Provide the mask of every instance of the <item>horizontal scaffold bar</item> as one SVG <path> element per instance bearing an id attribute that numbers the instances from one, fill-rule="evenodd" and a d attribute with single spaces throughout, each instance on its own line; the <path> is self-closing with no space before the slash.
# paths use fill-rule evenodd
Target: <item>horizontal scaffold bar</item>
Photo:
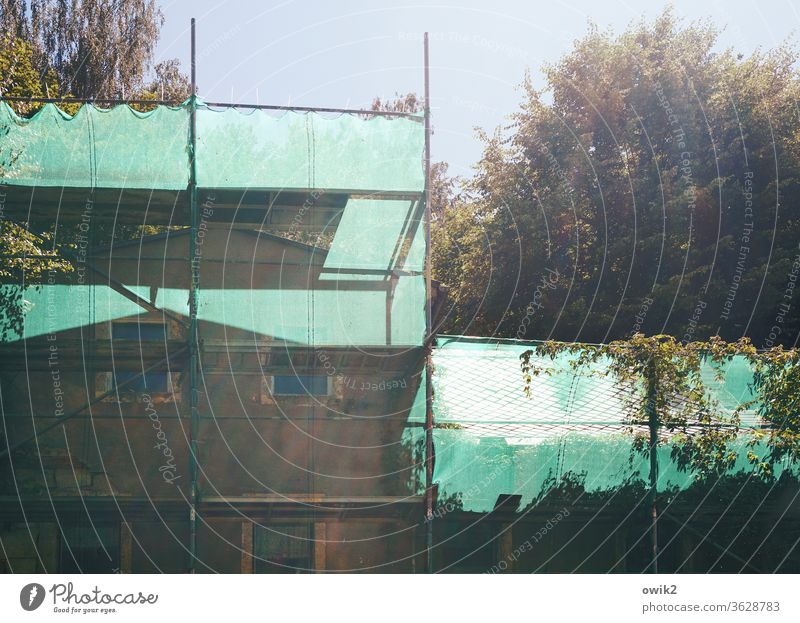
<path id="1" fill-rule="evenodd" d="M 422 121 L 422 114 L 412 112 L 326 107 L 293 106 L 289 105 L 267 105 L 247 103 L 209 102 L 202 101 L 202 105 L 210 107 L 286 111 L 326 113 L 355 114 L 369 116 L 402 117 Z M 185 102 L 174 100 L 88 98 L 56 98 L 12 96 L 0 96 L 0 101 L 26 103 L 79 104 L 97 104 L 105 106 L 129 105 L 144 106 L 181 106 Z"/>

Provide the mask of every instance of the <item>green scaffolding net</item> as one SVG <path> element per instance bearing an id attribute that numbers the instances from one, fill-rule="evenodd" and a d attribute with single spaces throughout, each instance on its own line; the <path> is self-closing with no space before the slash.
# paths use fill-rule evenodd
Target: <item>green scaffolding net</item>
<path id="1" fill-rule="evenodd" d="M 197 112 L 197 179 L 201 216 L 197 244 L 201 269 L 199 318 L 205 321 L 299 345 L 360 346 L 421 345 L 424 335 L 424 249 L 422 192 L 424 128 L 420 118 L 262 110 L 211 109 L 199 100 Z M 0 182 L 11 194 L 8 213 L 24 221 L 33 207 L 68 234 L 83 215 L 67 210 L 64 197 L 82 191 L 88 198 L 95 189 L 186 190 L 190 177 L 190 103 L 140 113 L 123 104 L 107 110 L 86 104 L 72 117 L 49 103 L 30 118 L 20 118 L 6 102 L 0 102 Z M 176 275 L 164 275 L 149 258 L 166 247 L 144 240 L 137 253 L 117 253 L 120 260 L 154 268 L 129 277 L 124 285 L 134 291 L 154 289 L 153 304 L 179 314 L 187 315 L 188 282 L 176 273 L 189 270 L 165 256 Z M 62 283 L 27 289 L 22 298 L 26 311 L 25 338 L 43 334 L 46 310 L 39 302 L 73 296 L 83 288 L 65 277 Z M 96 205 L 91 219 L 124 219 L 128 212 L 145 225 L 154 199 L 136 194 L 133 199 Z M 248 245 L 249 255 L 241 256 L 228 228 L 213 225 L 240 221 L 261 236 Z M 99 317 L 110 320 L 126 316 L 130 306 L 122 294 L 109 291 L 108 311 Z M 213 263 L 222 260 L 264 266 L 242 280 L 232 266 L 223 275 Z M 167 224 L 186 227 L 188 208 L 174 205 Z M 68 318 L 48 321 L 51 326 L 78 326 L 88 312 L 82 309 Z M 188 244 L 182 240 L 168 244 L 188 259 Z M 44 193 L 50 188 L 61 189 L 63 195 Z M 202 251 L 215 245 L 212 257 Z M 15 189 L 25 189 L 27 194 L 13 195 Z"/>
<path id="2" fill-rule="evenodd" d="M 138 112 L 125 105 L 103 110 L 87 103 L 72 117 L 53 104 L 46 104 L 31 118 L 20 118 L 6 102 L 0 102 L 0 183 L 15 186 L 70 188 L 117 188 L 177 190 L 186 188 L 189 180 L 188 134 L 189 124 L 189 107 L 159 107 L 149 112 Z"/>
<path id="3" fill-rule="evenodd" d="M 322 189 L 326 191 L 389 192 L 418 192 L 424 187 L 422 156 L 424 134 L 421 116 L 393 118 L 376 115 L 259 110 L 213 109 L 199 101 L 197 111 L 197 185 L 209 189 Z M 0 183 L 16 186 L 182 190 L 188 186 L 190 167 L 190 103 L 175 107 L 159 106 L 148 112 L 139 112 L 123 104 L 106 110 L 87 103 L 72 117 L 53 104 L 46 104 L 31 118 L 20 118 L 6 102 L 0 102 Z"/>
<path id="4" fill-rule="evenodd" d="M 421 157 L 424 140 L 420 118 L 388 118 L 379 116 L 351 115 L 332 116 L 313 112 L 275 112 L 260 110 L 243 112 L 233 109 L 218 110 L 202 105 L 197 112 L 198 186 L 212 188 L 312 188 L 332 190 L 356 190 L 360 192 L 419 191 L 424 185 Z"/>
<path id="5" fill-rule="evenodd" d="M 568 364 L 568 356 L 538 362 L 542 367 L 553 369 L 553 374 L 533 377 L 530 399 L 524 393 L 519 356 L 534 347 L 535 343 L 448 336 L 440 336 L 433 357 L 436 466 L 435 479 L 440 489 L 440 499 L 460 495 L 465 510 L 489 512 L 501 495 L 522 495 L 521 506 L 527 505 L 550 484 L 569 474 L 581 478 L 586 492 L 607 491 L 635 481 L 646 482 L 650 474 L 648 457 L 631 453 L 632 439 L 624 422 L 625 407 L 621 391 L 612 379 L 586 370 L 576 374 Z M 724 413 L 752 400 L 752 372 L 747 362 L 737 357 L 726 364 L 721 383 L 709 364 L 703 370 L 704 385 Z M 670 446 L 660 446 L 658 488 L 687 488 L 693 481 L 693 474 L 678 469 L 670 454 Z M 744 438 L 736 447 L 739 457 L 731 473 L 748 468 Z M 741 427 L 746 428 L 756 424 L 756 413 L 751 409 L 741 413 Z"/>
<path id="6" fill-rule="evenodd" d="M 188 384 L 185 359 L 192 265 L 198 272 L 199 404 L 200 489 L 209 496 L 273 496 L 286 503 L 303 496 L 405 497 L 420 491 L 419 470 L 424 430 L 416 420 L 420 407 L 418 391 L 425 333 L 424 128 L 421 116 L 260 110 L 215 109 L 197 100 L 195 152 L 198 228 L 190 230 L 191 103 L 139 113 L 124 104 L 107 110 L 86 104 L 72 117 L 50 103 L 30 118 L 21 118 L 0 101 L 0 188 L 4 196 L 4 218 L 54 228 L 54 239 L 80 255 L 81 270 L 44 276 L 39 282 L 2 283 L 3 294 L 17 296 L 23 312 L 22 331 L 5 334 L 7 352 L 19 354 L 23 366 L 39 366 L 18 396 L 33 395 L 33 404 L 6 402 L 5 408 L 46 415 L 53 406 L 31 389 L 35 383 L 47 383 L 49 346 L 56 345 L 66 395 L 92 398 L 111 392 L 94 411 L 132 415 L 106 425 L 100 455 L 118 477 L 114 486 L 124 495 L 170 494 L 158 472 L 147 471 L 142 483 L 128 481 L 137 463 L 152 463 L 152 434 L 142 422 L 144 389 L 156 400 L 186 487 Z M 114 396 L 117 385 L 151 364 L 157 367 Z M 128 456 L 111 451 L 123 444 L 133 446 Z M 69 435 L 80 428 L 77 418 L 66 427 Z"/>

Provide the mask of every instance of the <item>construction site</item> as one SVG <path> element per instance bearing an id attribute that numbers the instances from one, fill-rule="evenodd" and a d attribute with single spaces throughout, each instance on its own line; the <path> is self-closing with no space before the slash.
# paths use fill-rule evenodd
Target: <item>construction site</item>
<path id="1" fill-rule="evenodd" d="M 557 357 L 558 373 L 533 378 L 529 398 L 524 391 L 519 358 L 534 342 L 440 334 L 437 328 L 448 307 L 448 285 L 432 278 L 430 267 L 430 108 L 427 37 L 425 41 L 424 108 L 422 113 L 211 103 L 195 93 L 195 41 L 192 33 L 192 94 L 186 102 L 46 101 L 29 118 L 18 115 L 11 96 L 0 101 L 0 214 L 7 223 L 54 223 L 56 237 L 72 240 L 70 253 L 24 258 L 45 263 L 40 281 L 1 285 L 25 310 L 22 326 L 5 327 L 0 355 L 0 570 L 18 573 L 284 573 L 737 572 L 800 571 L 800 551 L 787 548 L 785 535 L 800 533 L 797 480 L 767 484 L 748 475 L 744 458 L 711 485 L 680 469 L 667 445 L 642 456 L 632 453 L 621 390 L 608 378 L 578 374 Z M 732 411 L 753 398 L 751 368 L 734 358 L 721 381 L 708 369 L 707 386 L 720 405 Z M 658 502 L 658 535 L 651 512 Z"/>

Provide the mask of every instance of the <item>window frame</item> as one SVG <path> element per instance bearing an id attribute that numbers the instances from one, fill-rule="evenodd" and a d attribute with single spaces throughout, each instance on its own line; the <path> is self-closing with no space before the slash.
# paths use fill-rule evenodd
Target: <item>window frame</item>
<path id="1" fill-rule="evenodd" d="M 314 397 L 323 398 L 331 396 L 333 388 L 332 385 L 332 376 L 325 374 L 273 374 L 268 377 L 268 389 L 272 397 L 293 398 L 309 398 Z M 299 380 L 303 391 L 296 393 L 277 392 L 276 387 L 276 377 L 287 378 L 291 378 Z M 325 388 L 324 393 L 320 393 L 309 391 L 308 384 L 299 379 L 306 379 L 308 378 L 321 378 L 325 380 Z"/>
<path id="2" fill-rule="evenodd" d="M 125 340 L 143 342 L 165 342 L 168 338 L 168 327 L 166 322 L 158 320 L 138 319 L 123 319 L 111 321 L 110 338 L 113 340 Z M 163 330 L 163 334 L 153 337 L 146 337 L 142 335 L 141 327 L 146 327 L 151 330 L 154 327 L 159 327 Z M 123 327 L 127 328 L 136 327 L 135 334 L 129 337 L 118 336 L 114 336 L 115 328 L 121 328 Z"/>

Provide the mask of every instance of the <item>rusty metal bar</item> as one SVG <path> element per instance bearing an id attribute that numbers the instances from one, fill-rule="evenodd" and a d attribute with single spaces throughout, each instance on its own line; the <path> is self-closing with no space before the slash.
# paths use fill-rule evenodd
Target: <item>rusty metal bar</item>
<path id="1" fill-rule="evenodd" d="M 195 19 L 191 18 L 191 84 L 190 107 L 190 177 L 188 187 L 190 199 L 190 230 L 189 251 L 190 267 L 189 312 L 190 322 L 188 346 L 189 351 L 190 407 L 190 478 L 191 482 L 190 499 L 190 549 L 189 572 L 195 574 L 197 563 L 197 511 L 199 502 L 198 479 L 199 468 L 197 439 L 199 422 L 198 413 L 198 401 L 197 378 L 199 357 L 198 320 L 199 257 L 197 257 L 197 235 L 199 224 L 197 193 L 196 126 L 197 99 L 196 90 L 196 42 Z"/>
<path id="2" fill-rule="evenodd" d="M 430 175 L 431 171 L 430 128 L 429 51 L 428 32 L 424 36 L 424 103 L 425 149 L 424 159 L 425 167 L 425 277 L 426 281 L 425 368 L 425 387 L 426 391 L 425 462 L 426 491 L 425 504 L 426 572 L 433 573 L 433 466 L 433 434 L 434 420 L 432 404 L 432 364 L 431 355 L 433 342 L 431 333 L 432 325 L 432 291 L 430 230 L 431 210 Z"/>
<path id="3" fill-rule="evenodd" d="M 649 435 L 649 461 L 650 465 L 649 482 L 650 486 L 648 494 L 651 520 L 651 554 L 650 573 L 658 574 L 658 518 L 657 495 L 658 465 L 658 457 L 657 453 L 659 440 L 658 435 L 659 425 L 656 405 L 658 389 L 655 366 L 651 358 L 647 368 L 647 400 L 646 409 L 648 417 Z"/>
<path id="4" fill-rule="evenodd" d="M 91 270 L 102 277 L 107 280 L 109 287 L 146 310 L 151 312 L 160 314 L 178 323 L 185 328 L 189 328 L 183 318 L 173 313 L 158 307 L 137 294 L 131 290 L 124 284 L 113 278 L 107 273 L 98 268 L 88 261 L 85 265 Z"/>
<path id="5" fill-rule="evenodd" d="M 26 103 L 43 103 L 66 104 L 95 104 L 112 105 L 112 106 L 125 104 L 144 105 L 164 105 L 175 106 L 183 103 L 176 100 L 146 100 L 138 99 L 78 98 L 69 97 L 61 98 L 36 97 L 14 96 L 0 96 L 0 100 L 4 101 Z"/>

